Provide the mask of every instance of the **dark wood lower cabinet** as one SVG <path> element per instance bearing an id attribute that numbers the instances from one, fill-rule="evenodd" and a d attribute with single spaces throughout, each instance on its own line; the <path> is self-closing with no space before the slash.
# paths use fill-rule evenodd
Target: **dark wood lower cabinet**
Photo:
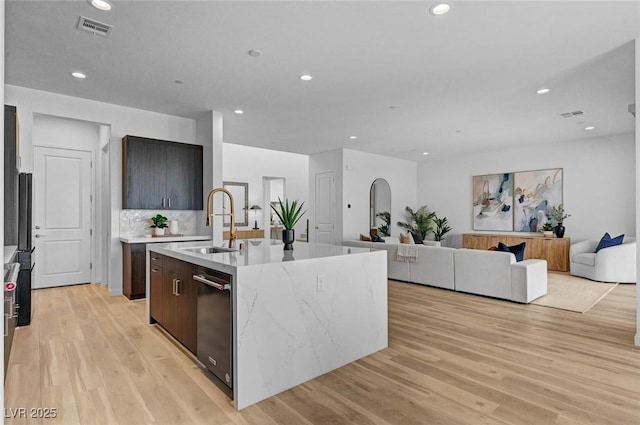
<path id="1" fill-rule="evenodd" d="M 167 331 L 192 352 L 196 354 L 197 346 L 197 283 L 191 278 L 197 272 L 197 266 L 166 256 L 158 256 L 163 266 L 156 266 L 154 271 L 154 266 L 151 267 L 150 294 L 150 306 L 152 318 L 156 321 Z"/>
<path id="2" fill-rule="evenodd" d="M 129 300 L 145 298 L 146 287 L 146 269 L 146 244 L 142 243 L 128 244 L 130 243 L 123 243 L 123 293 Z"/>

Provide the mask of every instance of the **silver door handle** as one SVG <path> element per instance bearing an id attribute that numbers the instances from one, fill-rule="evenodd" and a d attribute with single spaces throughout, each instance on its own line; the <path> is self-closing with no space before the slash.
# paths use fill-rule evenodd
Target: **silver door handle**
<path id="1" fill-rule="evenodd" d="M 230 285 L 228 284 L 222 284 L 215 282 L 212 281 L 205 278 L 204 275 L 192 275 L 193 279 L 202 283 L 206 284 L 215 288 L 219 290 L 230 290 Z"/>
<path id="2" fill-rule="evenodd" d="M 37 238 L 46 237 L 46 235 L 38 234 L 33 235 Z"/>
<path id="3" fill-rule="evenodd" d="M 180 296 L 181 295 L 180 290 L 180 286 L 182 282 L 180 279 L 176 279 L 176 296 Z"/>

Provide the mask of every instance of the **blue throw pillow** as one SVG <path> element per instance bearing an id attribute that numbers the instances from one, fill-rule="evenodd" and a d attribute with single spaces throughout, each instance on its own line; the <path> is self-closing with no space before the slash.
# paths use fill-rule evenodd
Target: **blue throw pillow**
<path id="1" fill-rule="evenodd" d="M 513 246 L 508 246 L 499 241 L 497 249 L 499 251 L 510 252 L 514 254 L 517 262 L 524 261 L 524 255 L 526 246 L 526 242 L 521 243 Z"/>
<path id="2" fill-rule="evenodd" d="M 595 253 L 596 253 L 600 250 L 606 248 L 620 245 L 623 243 L 624 235 L 624 234 L 618 236 L 612 239 L 609 233 L 605 233 L 605 234 L 601 239 L 596 248 Z"/>

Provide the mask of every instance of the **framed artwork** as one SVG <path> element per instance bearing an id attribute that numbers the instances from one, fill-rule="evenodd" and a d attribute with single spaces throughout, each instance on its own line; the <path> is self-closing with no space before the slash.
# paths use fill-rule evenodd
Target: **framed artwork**
<path id="1" fill-rule="evenodd" d="M 515 173 L 514 182 L 514 230 L 520 232 L 537 232 L 539 226 L 548 221 L 548 215 L 549 209 L 553 206 L 557 206 L 563 202 L 563 169 L 559 168 L 555 169 L 550 169 L 519 172 Z"/>
<path id="2" fill-rule="evenodd" d="M 234 199 L 234 204 L 235 226 L 248 226 L 248 183 L 234 182 L 223 182 L 223 187 L 231 193 Z M 223 221 L 225 228 L 230 226 L 230 215 L 230 209 L 228 203 L 228 198 L 224 195 L 223 206 Z"/>
<path id="3" fill-rule="evenodd" d="M 504 173 L 500 174 L 494 174 L 477 176 L 473 176 L 473 230 L 513 231 L 513 210 L 512 206 L 513 198 L 513 184 L 514 180 L 513 173 Z"/>

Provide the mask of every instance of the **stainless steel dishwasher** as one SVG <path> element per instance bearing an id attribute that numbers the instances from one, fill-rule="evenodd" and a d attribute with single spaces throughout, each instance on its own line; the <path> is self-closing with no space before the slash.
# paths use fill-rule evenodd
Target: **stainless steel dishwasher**
<path id="1" fill-rule="evenodd" d="M 232 314 L 231 291 L 232 275 L 199 266 L 197 274 L 192 276 L 194 280 L 201 283 L 198 287 L 197 308 L 197 358 L 204 365 L 229 388 L 233 388 L 232 339 Z"/>

